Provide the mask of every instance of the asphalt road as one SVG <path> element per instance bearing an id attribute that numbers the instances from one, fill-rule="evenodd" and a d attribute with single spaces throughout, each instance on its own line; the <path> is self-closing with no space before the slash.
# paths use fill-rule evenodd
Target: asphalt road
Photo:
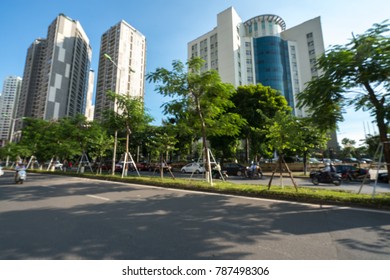
<path id="1" fill-rule="evenodd" d="M 103 181 L 39 174 L 28 174 L 28 180 L 21 186 L 12 183 L 12 173 L 8 172 L 0 178 L 0 259 L 160 259 L 198 260 L 209 259 L 294 259 L 298 260 L 309 259 L 390 259 L 390 212 L 312 205 L 166 189 Z"/>

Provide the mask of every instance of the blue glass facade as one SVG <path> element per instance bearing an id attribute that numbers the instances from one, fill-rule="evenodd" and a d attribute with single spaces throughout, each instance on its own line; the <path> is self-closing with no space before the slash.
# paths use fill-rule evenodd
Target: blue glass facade
<path id="1" fill-rule="evenodd" d="M 288 46 L 287 42 L 276 36 L 264 36 L 266 37 L 255 38 L 253 39 L 254 59 L 255 59 L 256 83 L 260 83 L 266 86 L 268 86 L 281 92 L 287 100 L 289 105 L 294 109 L 294 102 L 290 69 L 290 65 L 288 51 Z"/>

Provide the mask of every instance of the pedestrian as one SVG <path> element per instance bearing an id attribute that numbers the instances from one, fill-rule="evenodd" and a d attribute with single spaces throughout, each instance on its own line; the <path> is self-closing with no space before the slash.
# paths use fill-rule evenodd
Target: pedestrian
<path id="1" fill-rule="evenodd" d="M 66 172 L 68 167 L 69 167 L 69 164 L 67 160 L 65 159 L 63 162 L 63 171 Z"/>

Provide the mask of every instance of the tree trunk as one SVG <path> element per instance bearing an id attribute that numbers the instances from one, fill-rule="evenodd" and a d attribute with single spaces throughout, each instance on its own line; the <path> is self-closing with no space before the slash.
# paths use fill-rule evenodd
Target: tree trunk
<path id="1" fill-rule="evenodd" d="M 117 142 L 117 132 L 118 134 L 117 128 L 114 133 L 114 146 L 113 151 L 112 166 L 112 170 L 111 175 L 115 176 L 115 164 L 116 158 Z"/>
<path id="2" fill-rule="evenodd" d="M 247 136 L 246 139 L 246 161 L 249 165 L 250 159 L 250 145 L 249 136 Z"/>
<path id="3" fill-rule="evenodd" d="M 163 153 L 161 153 L 160 158 L 160 178 L 163 179 L 163 175 L 164 169 L 163 171 L 164 165 Z"/>
<path id="4" fill-rule="evenodd" d="M 129 130 L 127 130 L 126 133 L 126 150 L 123 164 L 122 169 L 122 179 L 124 176 L 125 173 L 127 177 L 128 169 L 129 147 Z"/>
<path id="5" fill-rule="evenodd" d="M 390 150 L 389 139 L 387 135 L 388 131 L 388 128 L 385 122 L 385 118 L 384 97 L 380 100 L 378 100 L 376 96 L 374 91 L 368 82 L 364 82 L 366 83 L 363 83 L 368 93 L 369 98 L 372 104 L 374 105 L 375 109 L 375 115 L 380 137 L 380 142 L 383 143 L 383 152 L 385 161 L 387 164 L 386 166 L 388 174 L 390 174 Z M 390 176 L 388 176 L 389 178 L 389 184 L 390 182 Z"/>
<path id="6" fill-rule="evenodd" d="M 200 106 L 199 100 L 197 97 L 195 100 L 196 104 L 196 108 L 200 119 L 201 124 L 202 140 L 204 151 L 205 161 L 206 159 L 205 166 L 206 180 L 212 184 L 212 180 L 210 164 L 208 149 L 207 143 L 206 128 L 205 122 L 203 116 Z"/>

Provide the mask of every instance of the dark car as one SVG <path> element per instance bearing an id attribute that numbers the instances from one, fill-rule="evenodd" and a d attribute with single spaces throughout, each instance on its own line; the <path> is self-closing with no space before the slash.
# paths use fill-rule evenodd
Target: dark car
<path id="1" fill-rule="evenodd" d="M 98 162 L 93 165 L 93 170 L 96 172 L 100 166 L 102 172 L 105 172 L 110 173 L 112 169 L 112 162 L 107 161 L 109 162 L 98 163 Z M 122 172 L 122 165 L 119 164 L 115 164 L 115 172 Z"/>
<path id="2" fill-rule="evenodd" d="M 378 177 L 377 181 L 381 183 L 388 183 L 388 173 L 386 172 L 382 172 L 378 174 Z"/>
<path id="3" fill-rule="evenodd" d="M 136 166 L 139 171 L 149 171 L 151 167 L 149 163 L 147 162 L 139 162 L 135 164 L 137 165 Z"/>
<path id="4" fill-rule="evenodd" d="M 237 176 L 242 176 L 245 174 L 246 168 L 246 167 L 240 164 L 236 163 L 224 163 L 222 167 L 222 170 L 227 172 L 228 175 Z"/>
<path id="5" fill-rule="evenodd" d="M 359 163 L 359 162 L 356 158 L 350 157 L 352 158 L 346 158 L 342 160 L 344 163 Z"/>
<path id="6" fill-rule="evenodd" d="M 369 171 L 368 169 L 361 168 L 351 165 L 335 165 L 336 171 L 337 173 L 341 174 L 343 180 L 350 181 L 359 181 L 364 180 L 362 179 L 370 180 L 370 176 Z"/>
<path id="7" fill-rule="evenodd" d="M 149 171 L 158 172 L 162 171 L 161 170 L 161 163 L 150 163 L 149 166 Z M 166 163 L 162 163 L 162 168 L 163 172 L 167 172 L 172 170 L 172 166 Z"/>

